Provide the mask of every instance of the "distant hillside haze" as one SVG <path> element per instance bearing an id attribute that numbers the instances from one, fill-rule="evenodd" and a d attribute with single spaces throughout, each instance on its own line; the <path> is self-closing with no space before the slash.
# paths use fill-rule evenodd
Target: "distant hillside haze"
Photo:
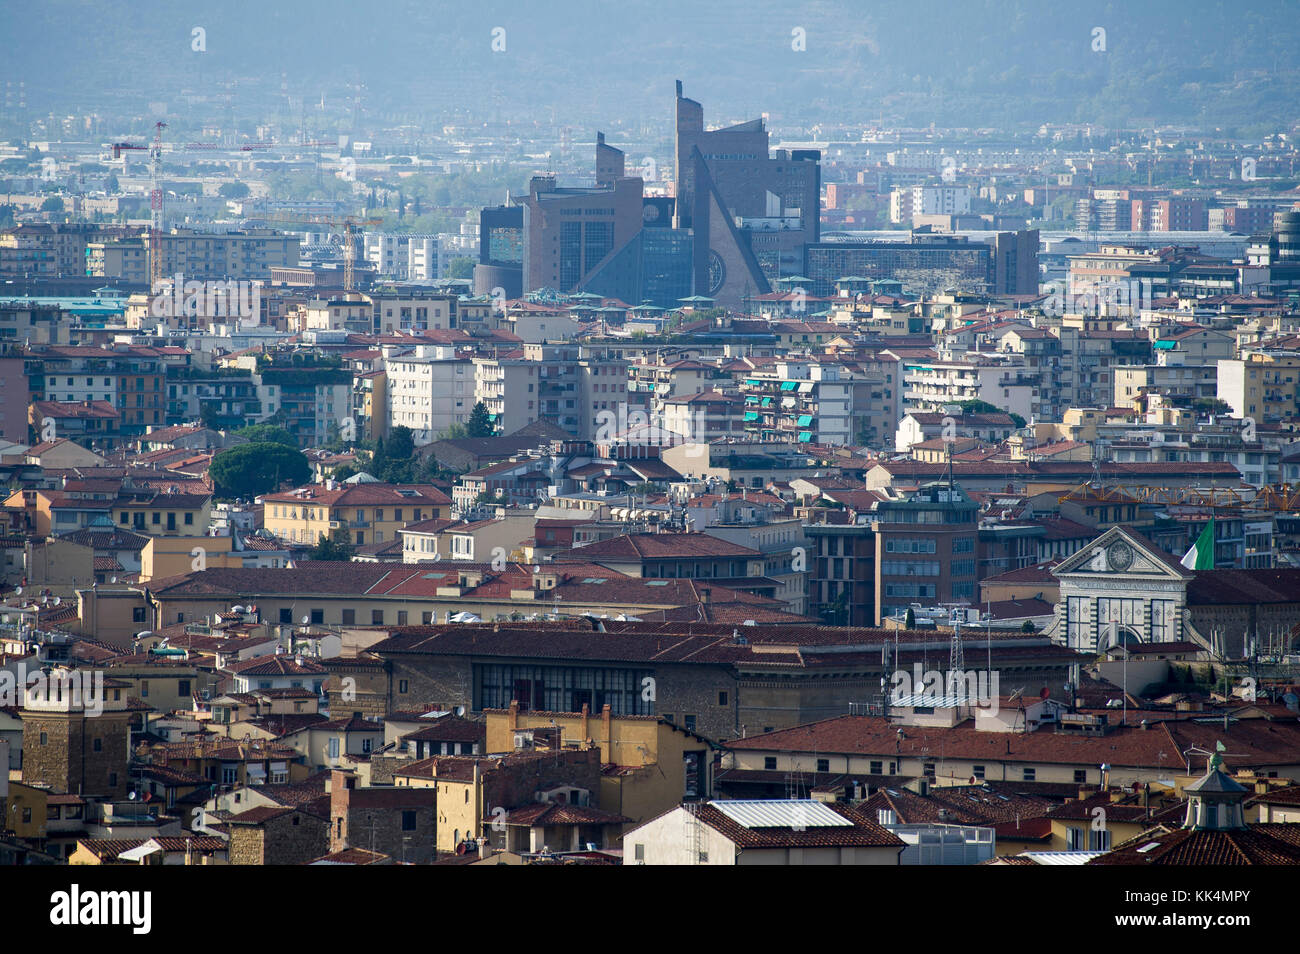
<path id="1" fill-rule="evenodd" d="M 8 82 L 25 81 L 29 111 L 146 115 L 152 102 L 199 122 L 231 116 L 251 122 L 299 112 L 335 110 L 344 126 L 357 114 L 366 123 L 538 120 L 581 127 L 604 122 L 632 128 L 665 127 L 670 123 L 673 79 L 683 79 L 687 94 L 703 102 L 711 124 L 769 113 L 775 128 L 826 123 L 1034 128 L 1041 123 L 1191 124 L 1259 130 L 1288 129 L 1300 118 L 1300 20 L 1295 2 L 1219 2 L 1168 0 L 1134 3 L 1043 3 L 1038 0 L 883 0 L 814 0 L 802 4 L 760 0 L 662 0 L 646 5 L 579 0 L 544 3 L 291 0 L 202 3 L 153 0 L 5 0 L 0 7 L 0 46 Z"/>

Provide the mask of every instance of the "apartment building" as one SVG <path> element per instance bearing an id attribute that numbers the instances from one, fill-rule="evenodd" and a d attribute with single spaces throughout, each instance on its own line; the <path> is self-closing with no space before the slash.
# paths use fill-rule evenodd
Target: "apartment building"
<path id="1" fill-rule="evenodd" d="M 118 413 L 117 434 L 124 437 L 144 435 L 150 426 L 163 426 L 166 409 L 163 386 L 167 370 L 161 353 L 155 348 L 121 344 L 110 347 L 70 346 L 55 346 L 30 354 L 25 361 L 33 401 L 56 401 L 66 405 L 93 406 L 96 402 L 114 409 Z"/>
<path id="2" fill-rule="evenodd" d="M 266 229 L 219 233 L 179 228 L 175 228 L 161 236 L 160 242 L 162 259 L 161 275 L 183 274 L 187 280 L 269 280 L 271 267 L 295 266 L 299 264 L 299 236 Z"/>
<path id="3" fill-rule="evenodd" d="M 412 351 L 388 358 L 386 372 L 387 382 L 388 428 L 403 426 L 411 429 L 415 445 L 422 446 L 438 440 L 455 424 L 466 424 L 477 400 L 477 371 L 482 365 L 461 354 L 452 346 L 419 345 Z"/>
<path id="4" fill-rule="evenodd" d="M 976 400 L 984 401 L 1027 420 L 1033 416 L 1039 375 L 1029 373 L 1029 369 L 992 358 L 978 360 L 954 361 L 913 360 L 904 364 L 904 411 L 939 412 L 950 406 Z"/>
<path id="5" fill-rule="evenodd" d="M 363 483 L 336 485 L 331 480 L 323 487 L 314 485 L 264 497 L 264 527 L 280 539 L 303 544 L 316 544 L 321 536 L 329 537 L 333 531 L 344 528 L 350 531 L 357 546 L 398 540 L 397 532 L 408 523 L 448 516 L 451 500 L 435 487 L 420 485 L 391 485 L 379 483 Z"/>
<path id="6" fill-rule="evenodd" d="M 853 386 L 839 367 L 815 362 L 778 362 L 772 372 L 756 372 L 746 377 L 739 389 L 745 405 L 742 421 L 744 430 L 752 439 L 824 444 L 844 446 L 852 442 Z"/>
<path id="7" fill-rule="evenodd" d="M 1284 350 L 1261 349 L 1246 352 L 1239 358 L 1216 361 L 1216 396 L 1230 406 L 1235 416 L 1270 424 L 1300 417 L 1300 353 Z"/>

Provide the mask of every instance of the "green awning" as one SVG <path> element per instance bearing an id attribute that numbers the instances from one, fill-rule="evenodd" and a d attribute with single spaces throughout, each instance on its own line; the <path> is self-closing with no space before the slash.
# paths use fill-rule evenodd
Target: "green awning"
<path id="1" fill-rule="evenodd" d="M 812 436 L 810 431 L 804 431 L 799 433 L 798 440 L 801 442 L 806 442 L 810 441 Z"/>
<path id="2" fill-rule="evenodd" d="M 747 379 L 745 383 L 750 386 L 761 386 L 761 382 L 757 379 Z"/>
<path id="3" fill-rule="evenodd" d="M 800 415 L 797 421 L 797 425 L 801 427 L 805 427 L 811 424 L 813 420 L 813 415 Z"/>
<path id="4" fill-rule="evenodd" d="M 758 420 L 759 416 L 758 412 L 754 411 L 750 411 L 745 413 L 744 417 L 744 421 L 748 422 Z"/>
<path id="5" fill-rule="evenodd" d="M 764 397 L 761 403 L 763 408 L 771 407 L 774 399 L 770 397 Z"/>
<path id="6" fill-rule="evenodd" d="M 788 381 L 782 383 L 781 388 L 782 391 L 789 391 L 797 389 L 797 382 Z"/>
<path id="7" fill-rule="evenodd" d="M 751 395 L 745 397 L 745 403 L 749 405 L 757 405 L 760 400 L 758 396 Z"/>

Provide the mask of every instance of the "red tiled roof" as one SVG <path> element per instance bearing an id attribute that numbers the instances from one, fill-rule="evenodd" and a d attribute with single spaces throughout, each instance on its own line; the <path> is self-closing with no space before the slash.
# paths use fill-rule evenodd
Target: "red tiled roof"
<path id="1" fill-rule="evenodd" d="M 801 831 L 791 827 L 745 827 L 720 810 L 716 801 L 696 807 L 696 817 L 704 824 L 718 832 L 742 850 L 790 847 L 872 847 L 903 848 L 904 842 L 887 829 L 881 826 L 861 812 L 846 805 L 836 803 L 826 804 L 827 808 L 853 823 L 852 826 L 808 827 Z"/>
<path id="2" fill-rule="evenodd" d="M 1005 734 L 977 731 L 970 722 L 951 728 L 904 727 L 901 740 L 898 726 L 884 717 L 844 716 L 725 743 L 724 747 L 739 751 L 791 751 L 921 758 L 942 750 L 947 758 L 996 763 L 1030 762 L 1066 765 L 1101 763 L 1169 772 L 1184 766 L 1182 753 L 1195 744 L 1205 749 L 1221 739 L 1233 754 L 1224 756 L 1225 763 L 1235 768 L 1300 764 L 1300 722 L 1269 723 L 1265 720 L 1241 720 L 1225 732 L 1222 725 L 1186 720 L 1156 722 L 1145 729 L 1135 726 L 1114 729 L 1104 735 L 1090 736 L 1045 732 Z"/>
<path id="3" fill-rule="evenodd" d="M 1264 823 L 1252 825 L 1246 829 L 1221 831 L 1217 830 L 1163 829 L 1144 833 L 1112 851 L 1089 861 L 1090 865 L 1202 866 L 1281 865 L 1300 865 L 1300 824 Z"/>

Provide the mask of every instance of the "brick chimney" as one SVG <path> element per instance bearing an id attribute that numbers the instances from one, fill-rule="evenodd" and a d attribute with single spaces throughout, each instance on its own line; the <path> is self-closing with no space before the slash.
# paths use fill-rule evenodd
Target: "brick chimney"
<path id="1" fill-rule="evenodd" d="M 519 703 L 517 699 L 512 699 L 508 708 L 508 728 L 513 733 L 518 727 Z"/>

